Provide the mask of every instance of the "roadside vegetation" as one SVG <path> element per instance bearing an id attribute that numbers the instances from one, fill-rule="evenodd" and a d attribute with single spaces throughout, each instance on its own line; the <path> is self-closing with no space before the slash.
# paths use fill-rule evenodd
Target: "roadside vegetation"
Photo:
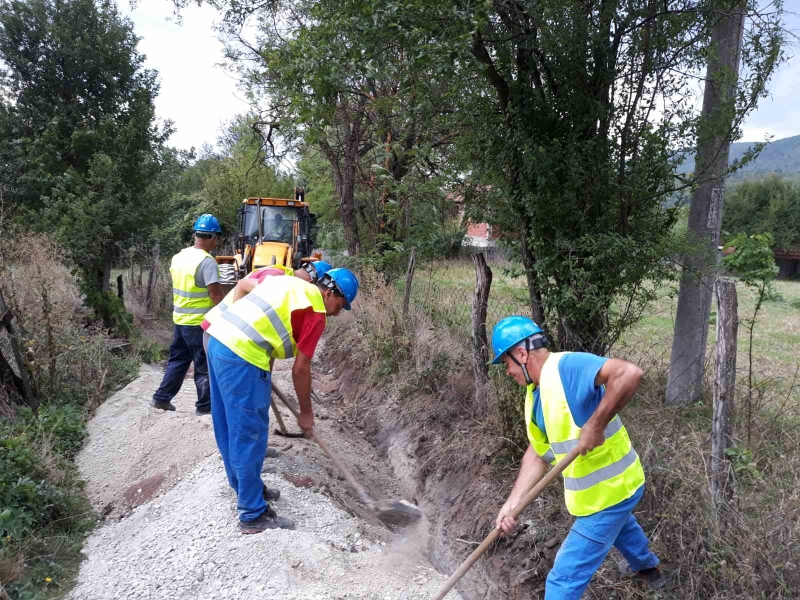
<path id="1" fill-rule="evenodd" d="M 643 460 L 648 482 L 645 497 L 637 512 L 670 579 L 670 598 L 724 598 L 742 600 L 757 598 L 793 598 L 800 585 L 798 538 L 800 446 L 800 398 L 796 376 L 800 358 L 797 344 L 779 345 L 799 334 L 800 310 L 792 305 L 800 296 L 800 282 L 778 282 L 776 287 L 782 298 L 766 302 L 756 324 L 755 378 L 759 403 L 752 424 L 747 422 L 747 368 L 745 327 L 740 327 L 738 391 L 735 430 L 736 446 L 729 451 L 736 479 L 736 505 L 723 515 L 716 510 L 709 492 L 706 460 L 710 452 L 711 406 L 710 391 L 697 406 L 666 409 L 663 403 L 671 337 L 670 311 L 674 309 L 674 296 L 665 288 L 644 319 L 626 333 L 611 354 L 635 361 L 647 371 L 644 383 L 622 417 Z M 523 390 L 503 375 L 501 367 L 490 367 L 490 387 L 477 391 L 471 368 L 470 321 L 446 318 L 466 306 L 474 283 L 473 264 L 463 262 L 442 272 L 436 294 L 428 298 L 413 294 L 409 319 L 402 316 L 402 293 L 366 272 L 364 295 L 348 318 L 333 323 L 328 348 L 343 382 L 342 409 L 381 445 L 386 431 L 400 431 L 416 462 L 415 479 L 430 519 L 441 562 L 449 566 L 466 557 L 471 547 L 452 540 L 478 540 L 490 532 L 495 516 L 513 482 L 519 459 L 527 445 L 522 419 Z M 509 597 L 535 597 L 543 591 L 544 580 L 559 544 L 572 522 L 564 509 L 559 486 L 554 485 L 525 513 L 522 533 L 496 546 L 491 559 L 479 564 L 469 584 L 479 595 L 491 582 Z M 613 561 L 608 561 L 593 582 L 587 597 L 629 599 L 649 597 L 643 589 L 619 578 Z M 511 300 L 503 282 L 490 296 L 490 305 L 508 311 Z M 747 315 L 754 307 L 754 295 L 740 283 L 740 314 Z M 423 270 L 416 275 L 414 284 L 421 295 L 429 276 Z M 502 273 L 501 265 L 492 265 L 496 274 Z"/>
<path id="2" fill-rule="evenodd" d="M 58 597 L 66 590 L 77 572 L 83 540 L 95 523 L 95 516 L 86 496 L 74 461 L 86 435 L 86 421 L 108 395 L 136 377 L 141 355 L 152 353 L 152 345 L 133 335 L 123 343 L 92 321 L 91 312 L 85 309 L 74 267 L 63 259 L 63 251 L 53 239 L 40 234 L 25 234 L 4 228 L 0 240 L 0 282 L 6 303 L 11 311 L 17 340 L 23 352 L 33 392 L 40 405 L 36 413 L 26 406 L 24 392 L 6 379 L 0 390 L 0 598 L 23 599 Z M 0 350 L 4 357 L 13 357 L 7 333 L 0 332 Z"/>

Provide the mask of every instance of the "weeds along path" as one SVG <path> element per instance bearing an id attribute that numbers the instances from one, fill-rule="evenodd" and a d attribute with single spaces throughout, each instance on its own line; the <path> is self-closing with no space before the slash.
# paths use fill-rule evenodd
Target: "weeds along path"
<path id="1" fill-rule="evenodd" d="M 146 404 L 160 381 L 162 370 L 144 367 L 140 378 L 108 400 L 90 423 L 90 438 L 78 461 L 94 504 L 107 518 L 87 541 L 76 587 L 68 597 L 73 600 L 99 600 L 136 597 L 146 599 L 350 599 L 391 600 L 432 598 L 444 579 L 424 558 L 426 539 L 424 523 L 412 531 L 390 533 L 364 510 L 330 463 L 310 441 L 270 435 L 270 445 L 280 449 L 280 455 L 265 462 L 264 482 L 283 492 L 274 509 L 296 521 L 296 531 L 268 531 L 258 535 L 242 536 L 236 528 L 235 496 L 226 483 L 223 465 L 216 451 L 210 417 L 194 417 L 194 387 L 189 379 L 176 401 L 176 413 L 158 413 Z M 318 432 L 353 465 L 355 473 L 378 498 L 398 494 L 391 471 L 359 433 L 327 406 L 323 390 L 335 387 L 319 364 L 314 367 L 322 401 L 316 407 Z M 290 367 L 284 360 L 273 375 L 276 385 L 291 393 Z M 297 431 L 293 420 L 285 409 L 282 413 L 288 428 Z"/>

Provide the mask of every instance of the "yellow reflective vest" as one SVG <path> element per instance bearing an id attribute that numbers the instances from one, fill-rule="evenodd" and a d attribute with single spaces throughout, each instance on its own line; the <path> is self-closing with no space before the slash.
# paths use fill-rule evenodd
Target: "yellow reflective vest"
<path id="1" fill-rule="evenodd" d="M 583 456 L 579 456 L 563 473 L 565 502 L 570 514 L 577 516 L 592 515 L 631 497 L 645 481 L 643 468 L 619 416 L 615 416 L 605 430 L 605 443 Z M 533 412 L 535 384 L 528 385 L 525 406 L 525 416 L 528 438 L 535 452 L 551 465 L 559 461 L 577 445 L 581 430 L 574 422 L 566 397 L 558 367 L 559 362 L 567 353 L 551 353 L 543 367 L 540 378 L 540 398 L 546 431 L 546 435 L 537 427 Z"/>
<path id="2" fill-rule="evenodd" d="M 325 315 L 326 311 L 322 295 L 318 287 L 295 277 L 275 277 L 261 283 L 251 292 L 236 302 L 232 303 L 207 329 L 208 333 L 243 359 L 264 370 L 269 370 L 270 358 L 284 359 L 295 356 L 297 349 L 291 323 L 291 313 L 296 310 L 303 310 L 311 307 L 314 311 Z"/>
<path id="3" fill-rule="evenodd" d="M 223 299 L 221 302 L 214 307 L 206 314 L 204 319 L 205 323 L 203 327 L 207 330 L 210 325 L 217 320 L 222 313 L 226 311 L 229 306 L 233 304 L 234 290 L 231 290 Z M 272 265 L 270 266 L 255 270 L 246 276 L 245 279 L 249 279 L 263 270 L 270 269 L 276 269 L 282 271 L 285 276 L 294 276 L 294 271 L 290 267 L 286 267 L 282 265 Z"/>
<path id="4" fill-rule="evenodd" d="M 201 324 L 207 312 L 214 306 L 207 288 L 196 287 L 195 282 L 195 276 L 198 266 L 207 258 L 213 258 L 207 251 L 193 247 L 185 249 L 173 256 L 170 268 L 173 285 L 173 322 L 178 325 L 188 325 L 197 326 Z"/>

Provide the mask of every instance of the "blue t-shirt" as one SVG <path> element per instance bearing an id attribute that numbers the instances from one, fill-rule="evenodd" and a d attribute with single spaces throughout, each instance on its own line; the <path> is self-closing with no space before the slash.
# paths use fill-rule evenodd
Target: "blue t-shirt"
<path id="1" fill-rule="evenodd" d="M 604 396 L 605 390 L 603 386 L 595 387 L 595 379 L 599 371 L 608 359 L 588 353 L 575 352 L 563 356 L 559 362 L 558 367 L 567 402 L 576 425 L 580 428 L 589 420 Z M 537 427 L 546 434 L 546 431 L 540 397 L 540 390 L 538 386 L 534 391 L 534 399 L 533 414 Z"/>

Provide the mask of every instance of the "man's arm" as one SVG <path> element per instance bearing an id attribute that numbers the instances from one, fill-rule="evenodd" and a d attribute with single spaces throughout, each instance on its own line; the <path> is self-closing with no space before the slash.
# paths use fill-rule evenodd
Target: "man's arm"
<path id="1" fill-rule="evenodd" d="M 619 359 L 608 359 L 598 372 L 595 379 L 595 387 L 605 385 L 606 389 L 604 397 L 592 416 L 582 427 L 579 443 L 582 455 L 605 443 L 604 430 L 609 423 L 630 400 L 634 395 L 643 377 L 643 370 L 635 364 Z"/>
<path id="2" fill-rule="evenodd" d="M 234 296 L 233 301 L 235 302 L 239 300 L 251 292 L 252 292 L 259 283 L 256 279 L 241 279 L 236 285 L 234 289 Z"/>
<path id="3" fill-rule="evenodd" d="M 212 283 L 207 286 L 208 292 L 214 306 L 218 305 L 222 301 L 224 297 L 220 283 Z"/>
<path id="4" fill-rule="evenodd" d="M 314 421 L 313 408 L 311 398 L 311 358 L 298 349 L 294 362 L 292 370 L 292 377 L 296 394 L 298 398 L 300 406 L 300 415 L 298 423 L 302 430 L 308 435 L 313 431 Z"/>
<path id="5" fill-rule="evenodd" d="M 501 529 L 507 535 L 513 534 L 518 525 L 518 521 L 511 516 L 511 512 L 530 489 L 541 480 L 547 469 L 548 465 L 535 451 L 530 444 L 522 459 L 520 470 L 517 479 L 507 500 L 501 509 L 496 520 L 496 527 Z"/>

